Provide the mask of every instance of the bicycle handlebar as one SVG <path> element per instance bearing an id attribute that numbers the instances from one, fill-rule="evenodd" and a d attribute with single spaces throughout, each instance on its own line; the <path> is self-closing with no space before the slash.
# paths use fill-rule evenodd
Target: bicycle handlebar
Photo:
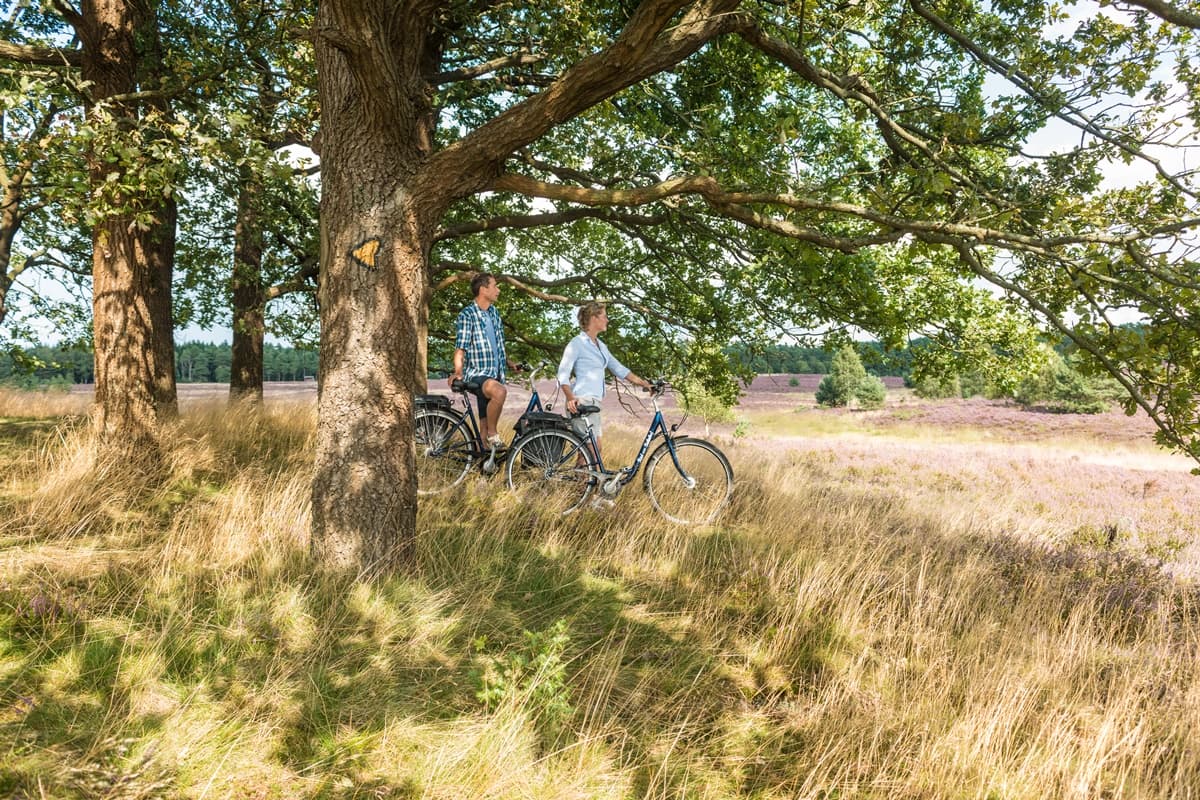
<path id="1" fill-rule="evenodd" d="M 669 382 L 664 379 L 660 378 L 649 382 L 651 383 L 650 388 L 643 391 L 648 391 L 652 397 L 658 397 L 663 395 L 670 386 Z"/>

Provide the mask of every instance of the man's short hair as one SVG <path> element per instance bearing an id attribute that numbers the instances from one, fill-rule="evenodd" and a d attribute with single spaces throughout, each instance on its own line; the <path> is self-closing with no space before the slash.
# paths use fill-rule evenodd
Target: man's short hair
<path id="1" fill-rule="evenodd" d="M 578 319 L 580 328 L 586 330 L 591 319 L 604 311 L 606 307 L 606 304 L 596 301 L 592 301 L 581 306 L 578 312 Z"/>
<path id="2" fill-rule="evenodd" d="M 472 278 L 470 286 L 473 298 L 478 296 L 481 289 L 487 286 L 490 281 L 496 279 L 492 273 L 484 272 L 479 272 Z"/>

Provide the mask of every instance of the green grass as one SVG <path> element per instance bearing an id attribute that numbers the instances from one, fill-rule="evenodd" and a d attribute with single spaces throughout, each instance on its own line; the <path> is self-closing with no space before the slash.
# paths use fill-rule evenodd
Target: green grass
<path id="1" fill-rule="evenodd" d="M 459 492 L 422 503 L 417 562 L 410 574 L 365 583 L 318 569 L 307 550 L 310 419 L 284 413 L 248 420 L 208 412 L 185 419 L 174 436 L 170 473 L 154 484 L 91 460 L 78 431 L 35 459 L 38 435 L 18 426 L 0 433 L 1 447 L 29 456 L 6 490 L 21 532 L 0 555 L 0 797 L 456 798 L 461 797 L 718 798 L 1167 796 L 1200 778 L 1195 643 L 1200 618 L 1193 588 L 1114 551 L 1058 550 L 1005 537 L 991 528 L 821 479 L 819 471 L 785 459 L 739 459 L 736 503 L 719 526 L 697 530 L 675 528 L 655 518 L 635 485 L 613 511 L 557 520 L 512 503 L 492 485 L 473 481 Z M 621 461 L 636 443 L 612 441 L 610 453 Z"/>

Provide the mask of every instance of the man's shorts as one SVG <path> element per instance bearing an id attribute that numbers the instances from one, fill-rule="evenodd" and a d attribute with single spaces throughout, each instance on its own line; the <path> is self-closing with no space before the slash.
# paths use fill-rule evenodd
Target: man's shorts
<path id="1" fill-rule="evenodd" d="M 601 416 L 600 412 L 594 412 L 581 417 L 590 425 L 594 438 L 599 439 L 602 433 Z M 593 405 L 599 407 L 601 404 L 601 398 L 590 396 L 576 396 L 579 405 Z"/>
<path id="2" fill-rule="evenodd" d="M 481 419 L 486 416 L 489 401 L 483 392 L 483 387 L 486 382 L 490 380 L 499 380 L 493 376 L 472 376 L 469 380 L 477 382 L 481 388 L 477 391 L 470 392 L 477 398 L 478 412 Z M 502 385 L 504 381 L 499 381 Z"/>

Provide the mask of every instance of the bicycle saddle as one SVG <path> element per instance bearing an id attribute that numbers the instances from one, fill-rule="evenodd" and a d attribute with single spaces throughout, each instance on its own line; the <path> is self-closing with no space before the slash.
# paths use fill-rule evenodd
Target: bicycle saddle
<path id="1" fill-rule="evenodd" d="M 582 416 L 593 413 L 597 413 L 601 411 L 600 406 L 587 404 L 577 406 L 576 412 L 572 414 L 573 417 L 578 416 Z"/>
<path id="2" fill-rule="evenodd" d="M 478 393 L 482 385 L 480 381 L 476 380 L 471 380 L 455 379 L 452 383 L 451 387 L 453 392 L 467 392 Z"/>

